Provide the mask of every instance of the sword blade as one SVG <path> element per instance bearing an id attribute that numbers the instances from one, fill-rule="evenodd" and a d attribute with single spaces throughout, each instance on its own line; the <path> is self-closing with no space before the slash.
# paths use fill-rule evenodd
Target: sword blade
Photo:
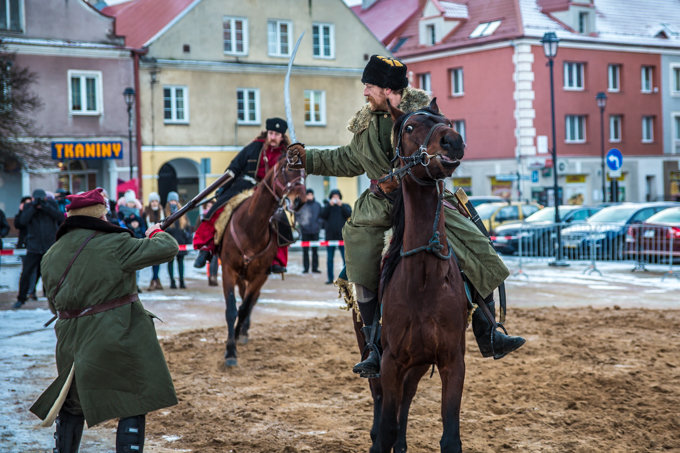
<path id="1" fill-rule="evenodd" d="M 296 143 L 297 141 L 293 121 L 290 97 L 290 77 L 293 63 L 299 46 L 305 32 L 303 31 L 299 37 L 294 47 L 289 60 L 284 85 L 284 98 L 286 118 L 292 143 Z"/>

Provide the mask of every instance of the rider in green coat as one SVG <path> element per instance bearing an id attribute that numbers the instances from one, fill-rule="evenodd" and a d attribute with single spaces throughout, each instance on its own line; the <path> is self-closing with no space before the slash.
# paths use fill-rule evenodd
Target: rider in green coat
<path id="1" fill-rule="evenodd" d="M 368 103 L 349 121 L 348 130 L 355 134 L 350 144 L 331 150 L 304 149 L 302 144 L 292 144 L 288 151 L 289 167 L 304 168 L 310 174 L 330 176 L 353 177 L 366 173 L 371 180 L 371 187 L 360 196 L 355 205 L 352 215 L 343 229 L 346 257 L 346 275 L 353 288 L 350 304 L 360 312 L 368 338 L 375 317 L 380 274 L 381 252 L 384 246 L 384 236 L 391 226 L 390 218 L 392 207 L 389 194 L 390 187 L 381 185 L 382 191 L 377 188 L 377 180 L 400 163 L 394 159 L 392 139 L 393 122 L 388 111 L 387 101 L 407 113 L 429 106 L 429 96 L 423 91 L 408 87 L 407 68 L 399 60 L 373 55 L 365 68 L 362 78 Z M 462 269 L 480 297 L 494 315 L 493 292 L 510 274 L 488 240 L 473 223 L 458 211 L 447 207 L 445 214 L 447 237 L 451 243 Z M 520 347 L 525 342 L 522 338 L 509 336 L 497 330 L 479 309 L 473 313 L 473 330 L 483 356 L 500 358 Z M 379 374 L 379 355 L 372 349 L 368 358 L 355 366 L 354 371 L 368 377 Z M 455 207 L 459 203 L 448 191 L 445 198 L 449 205 Z"/>
<path id="2" fill-rule="evenodd" d="M 145 239 L 135 239 L 130 230 L 113 225 L 106 221 L 106 202 L 100 188 L 80 195 L 69 196 L 68 217 L 57 232 L 57 240 L 42 259 L 42 276 L 50 308 L 59 317 L 54 328 L 57 336 L 56 357 L 58 377 L 29 409 L 44 421 L 42 426 L 51 426 L 56 416 L 55 453 L 77 453 L 85 420 L 90 427 L 108 420 L 120 418 L 116 441 L 116 452 L 142 451 L 144 438 L 144 415 L 149 412 L 178 404 L 171 377 L 155 331 L 152 314 L 145 310 L 137 295 L 136 271 L 172 260 L 178 252 L 178 246 L 173 237 L 154 225 L 147 231 Z M 95 233 L 76 258 L 72 260 L 85 241 Z M 61 284 L 62 276 L 72 261 L 72 266 Z"/>

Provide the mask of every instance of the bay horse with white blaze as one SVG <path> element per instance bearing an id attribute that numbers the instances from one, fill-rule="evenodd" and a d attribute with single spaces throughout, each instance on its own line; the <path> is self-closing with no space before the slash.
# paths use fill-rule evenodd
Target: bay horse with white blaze
<path id="1" fill-rule="evenodd" d="M 277 234 L 271 225 L 272 219 L 277 209 L 299 210 L 306 201 L 305 192 L 304 170 L 287 170 L 284 153 L 256 187 L 253 195 L 248 198 L 235 209 L 223 234 L 220 255 L 223 273 L 223 290 L 226 302 L 226 319 L 228 326 L 228 339 L 226 345 L 225 366 L 237 366 L 237 352 L 236 343 L 242 330 L 246 333 L 249 323 L 249 316 L 260 294 L 261 289 L 268 277 L 271 264 L 277 252 Z M 235 294 L 236 286 L 243 301 L 237 310 Z"/>
<path id="2" fill-rule="evenodd" d="M 459 421 L 465 371 L 464 358 L 468 303 L 464 284 L 455 255 L 446 238 L 445 217 L 443 212 L 444 178 L 451 176 L 463 157 L 465 146 L 461 137 L 452 127 L 451 121 L 440 114 L 434 99 L 429 107 L 407 114 L 390 106 L 394 124 L 393 132 L 395 151 L 401 162 L 401 167 L 396 172 L 402 175 L 401 192 L 396 198 L 392 214 L 393 238 L 384 261 L 379 295 L 383 309 L 381 377 L 369 380 L 374 401 L 374 419 L 371 435 L 373 443 L 371 453 L 407 452 L 406 431 L 409 408 L 420 380 L 432 365 L 437 365 L 442 383 L 441 414 L 444 428 L 440 444 L 442 452 L 457 453 L 462 451 Z M 361 324 L 355 320 L 355 329 L 360 348 L 365 344 Z"/>

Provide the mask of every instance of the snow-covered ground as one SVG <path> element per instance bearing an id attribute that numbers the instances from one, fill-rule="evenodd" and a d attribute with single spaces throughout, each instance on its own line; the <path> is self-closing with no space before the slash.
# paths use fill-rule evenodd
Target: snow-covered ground
<path id="1" fill-rule="evenodd" d="M 51 452 L 53 429 L 37 428 L 39 422 L 27 409 L 56 376 L 54 360 L 55 337 L 53 327 L 42 328 L 52 314 L 46 309 L 46 300 L 42 297 L 39 302 L 31 302 L 22 310 L 0 310 L 0 453 Z M 661 277 L 668 272 L 668 266 L 647 266 L 651 271 L 631 273 L 632 263 L 597 263 L 602 274 L 582 274 L 590 263 L 574 262 L 567 268 L 548 267 L 547 261 L 524 262 L 521 273 L 511 276 L 507 282 L 509 319 L 512 324 L 512 307 L 570 307 L 589 306 L 600 307 L 617 305 L 621 307 L 680 308 L 680 280 L 671 277 L 662 282 Z M 192 267 L 194 253 L 185 258 L 187 290 L 170 290 L 167 266 L 161 266 L 161 280 L 166 289 L 162 291 L 143 292 L 140 297 L 146 308 L 158 315 L 165 322 L 156 324 L 159 336 L 169 336 L 184 330 L 225 325 L 223 296 L 221 287 L 208 287 L 205 269 L 197 270 Z M 337 288 L 326 284 L 324 249 L 320 251 L 320 274 L 302 275 L 301 251 L 291 251 L 289 270 L 283 282 L 279 276 L 269 278 L 253 315 L 253 322 L 327 315 L 348 316 L 338 309 L 342 302 L 337 297 Z M 85 431 L 81 452 L 113 452 L 114 432 L 111 428 L 97 428 Z M 20 266 L 3 257 L 0 273 L 0 284 L 7 285 L 0 292 L 14 294 L 18 289 Z M 149 452 L 172 452 L 172 439 L 165 439 L 161 444 L 148 444 L 145 450 Z M 151 278 L 151 269 L 141 272 L 140 289 L 145 290 Z M 504 258 L 511 272 L 519 271 L 518 258 Z M 341 260 L 336 253 L 336 276 L 341 267 Z"/>

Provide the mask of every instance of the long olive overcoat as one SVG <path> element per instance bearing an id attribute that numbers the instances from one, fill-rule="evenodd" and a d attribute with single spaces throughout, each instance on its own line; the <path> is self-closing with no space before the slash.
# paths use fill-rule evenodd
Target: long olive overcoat
<path id="1" fill-rule="evenodd" d="M 366 104 L 350 121 L 348 129 L 355 134 L 350 144 L 331 150 L 306 149 L 306 171 L 310 174 L 330 176 L 355 177 L 365 173 L 371 179 L 376 180 L 391 170 L 394 153 L 391 138 L 393 122 L 389 113 L 373 111 Z M 391 226 L 390 218 L 392 206 L 388 200 L 379 198 L 367 189 L 356 202 L 351 216 L 343 228 L 346 270 L 349 281 L 363 286 L 377 293 L 379 284 L 381 254 L 384 244 L 384 234 Z M 482 296 L 486 297 L 508 277 L 509 271 L 495 251 L 487 238 L 477 229 L 475 225 L 456 210 L 446 208 L 445 215 L 447 237 L 451 243 L 463 271 Z M 406 87 L 399 109 L 407 113 L 429 105 L 430 99 L 424 91 Z M 453 194 L 447 193 L 446 200 L 452 205 L 458 205 Z"/>
<path id="2" fill-rule="evenodd" d="M 57 337 L 56 358 L 59 376 L 29 409 L 43 420 L 58 411 L 59 397 L 72 374 L 86 421 L 89 427 L 110 419 L 139 415 L 178 403 L 169 371 L 157 338 L 151 314 L 138 301 L 108 311 L 72 319 L 57 320 L 55 327 Z M 86 238 L 96 231 L 100 231 L 80 253 L 56 296 L 53 310 L 73 310 L 92 306 L 137 292 L 136 271 L 172 260 L 178 252 L 177 242 L 167 233 L 158 233 L 149 239 L 135 239 L 130 231 L 93 217 L 74 216 L 66 219 L 57 233 L 57 241 L 44 256 L 41 267 L 45 290 L 50 298 L 66 267 Z"/>

